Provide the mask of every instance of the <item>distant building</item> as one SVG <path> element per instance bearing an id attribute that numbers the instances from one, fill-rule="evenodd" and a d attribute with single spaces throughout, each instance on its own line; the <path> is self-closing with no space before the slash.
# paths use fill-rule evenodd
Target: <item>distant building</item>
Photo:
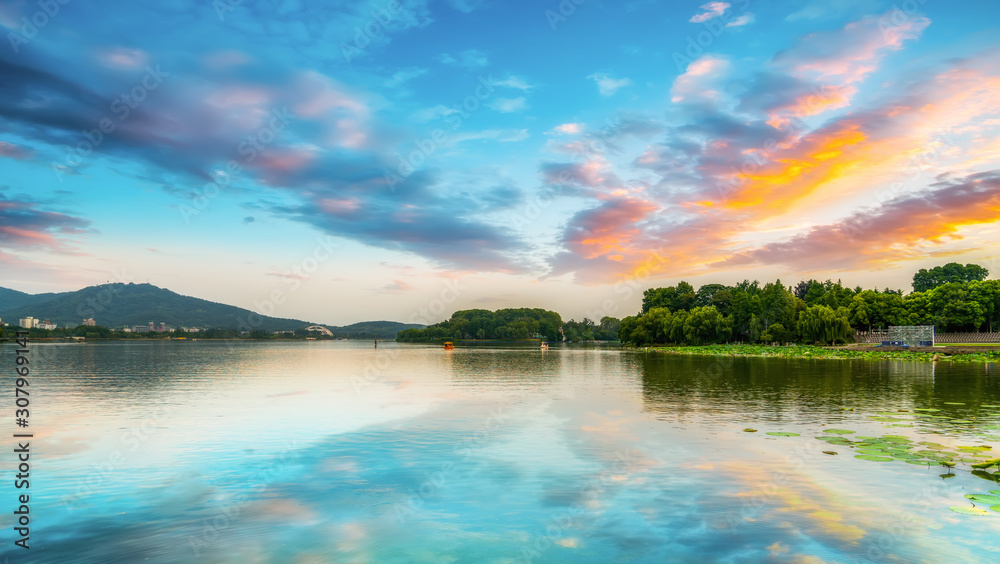
<path id="1" fill-rule="evenodd" d="M 30 316 L 19 320 L 19 326 L 25 329 L 29 329 L 37 327 L 38 320 Z"/>
<path id="2" fill-rule="evenodd" d="M 57 324 L 52 323 L 50 320 L 46 319 L 40 324 L 36 323 L 36 327 L 46 330 L 54 330 L 58 328 Z"/>
<path id="3" fill-rule="evenodd" d="M 159 327 L 155 330 L 158 332 L 166 332 L 169 330 L 168 329 L 164 322 L 161 322 Z"/>
<path id="4" fill-rule="evenodd" d="M 96 321 L 92 318 L 87 318 L 82 321 L 82 325 L 87 326 L 96 326 Z"/>
<path id="5" fill-rule="evenodd" d="M 127 333 L 131 333 L 133 330 L 129 327 L 127 326 L 122 329 L 122 332 Z"/>
<path id="6" fill-rule="evenodd" d="M 150 321 L 148 324 L 146 332 L 154 332 L 155 330 L 155 325 L 153 321 Z"/>
<path id="7" fill-rule="evenodd" d="M 150 323 L 150 326 L 145 325 L 141 325 L 133 326 L 132 328 L 132 332 L 139 333 L 143 333 L 150 332 L 151 327 L 152 323 Z"/>

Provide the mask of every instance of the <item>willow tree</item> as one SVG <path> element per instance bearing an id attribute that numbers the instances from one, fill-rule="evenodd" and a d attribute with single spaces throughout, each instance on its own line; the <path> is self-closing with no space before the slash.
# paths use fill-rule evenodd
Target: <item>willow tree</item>
<path id="1" fill-rule="evenodd" d="M 694 307 L 686 317 L 683 324 L 683 332 L 685 341 L 691 345 L 700 345 L 710 343 L 718 343 L 728 340 L 731 332 L 731 321 L 723 316 L 714 306 Z"/>
<path id="2" fill-rule="evenodd" d="M 845 340 L 853 333 L 849 320 L 849 311 L 843 307 L 836 310 L 823 305 L 818 305 L 809 307 L 800 314 L 797 327 L 805 342 L 817 341 L 834 343 L 838 340 Z"/>

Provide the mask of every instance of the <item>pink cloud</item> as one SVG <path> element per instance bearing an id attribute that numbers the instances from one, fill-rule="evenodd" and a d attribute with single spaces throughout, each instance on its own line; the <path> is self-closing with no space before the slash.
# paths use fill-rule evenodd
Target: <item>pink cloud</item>
<path id="1" fill-rule="evenodd" d="M 407 292 L 412 290 L 415 288 L 404 281 L 396 279 L 391 283 L 379 289 L 379 293 L 388 293 L 395 294 Z"/>
<path id="2" fill-rule="evenodd" d="M 583 127 L 577 123 L 566 123 L 553 128 L 553 131 L 556 132 L 569 135 L 581 133 Z"/>
<path id="3" fill-rule="evenodd" d="M 356 199 L 346 199 L 324 198 L 317 202 L 320 209 L 325 213 L 334 216 L 349 216 L 355 213 L 359 210 L 361 202 Z"/>
<path id="4" fill-rule="evenodd" d="M 722 15 L 731 5 L 731 4 L 724 2 L 714 1 L 703 5 L 700 7 L 704 12 L 694 15 L 689 21 L 693 23 L 701 23 L 713 19 Z"/>
<path id="5" fill-rule="evenodd" d="M 68 241 L 55 235 L 73 235 L 85 233 L 89 228 L 89 222 L 83 219 L 60 213 L 40 210 L 36 203 L 9 199 L 0 192 L 0 247 L 15 248 L 40 249 L 69 254 L 77 254 L 76 249 L 70 245 Z"/>
<path id="6" fill-rule="evenodd" d="M 879 61 L 886 52 L 900 49 L 905 41 L 917 39 L 930 24 L 930 20 L 922 16 L 909 17 L 897 24 L 893 22 L 893 11 L 881 16 L 868 16 L 858 21 L 848 23 L 843 29 L 813 33 L 804 37 L 797 45 L 776 55 L 773 62 L 779 66 L 788 69 L 796 75 L 840 82 L 848 84 L 859 81 L 876 69 Z"/>
<path id="7" fill-rule="evenodd" d="M 857 86 L 846 84 L 820 88 L 811 94 L 801 88 L 802 82 L 771 73 L 760 78 L 760 85 L 787 85 L 793 95 L 782 101 L 780 97 L 761 97 L 734 115 L 722 109 L 702 109 L 690 123 L 679 125 L 662 141 L 646 146 L 631 163 L 657 176 L 638 197 L 658 210 L 645 216 L 616 221 L 618 215 L 602 211 L 613 200 L 606 189 L 590 193 L 599 207 L 571 219 L 564 233 L 564 252 L 551 259 L 552 274 L 575 273 L 575 279 L 584 283 L 613 281 L 634 271 L 654 251 L 665 273 L 691 275 L 742 266 L 786 265 L 798 269 L 858 268 L 958 251 L 952 243 L 970 227 L 1000 222 L 999 177 L 969 177 L 967 182 L 943 183 L 924 193 L 829 224 L 828 209 L 889 189 L 885 179 L 947 171 L 953 162 L 958 174 L 997 166 L 995 140 L 1000 124 L 990 122 L 1000 111 L 1000 80 L 993 57 L 987 55 L 954 62 L 952 67 L 935 74 L 924 72 L 880 101 L 829 120 L 815 130 L 799 120 L 793 127 L 770 127 L 764 122 L 848 106 Z M 765 237 L 762 227 L 794 226 L 773 236 L 790 235 L 766 245 L 746 242 L 748 231 Z M 571 169 L 573 181 L 600 186 L 578 169 Z M 960 130 L 972 138 L 957 137 Z M 601 174 L 615 174 L 610 167 Z"/>
<path id="8" fill-rule="evenodd" d="M 704 55 L 690 64 L 684 73 L 675 80 L 672 87 L 672 102 L 679 102 L 692 100 L 717 99 L 719 93 L 714 89 L 716 84 L 727 75 L 731 68 L 731 64 L 726 58 L 713 55 Z"/>
<path id="9" fill-rule="evenodd" d="M 18 160 L 27 160 L 31 158 L 35 155 L 35 152 L 14 144 L 8 142 L 0 141 L 0 156 Z"/>

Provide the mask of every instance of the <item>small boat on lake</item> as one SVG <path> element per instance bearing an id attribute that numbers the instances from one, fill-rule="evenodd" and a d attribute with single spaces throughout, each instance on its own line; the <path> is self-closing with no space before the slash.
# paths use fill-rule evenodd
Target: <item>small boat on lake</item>
<path id="1" fill-rule="evenodd" d="M 454 350 L 455 348 L 454 344 L 451 342 L 445 342 L 443 346 L 444 350 Z"/>

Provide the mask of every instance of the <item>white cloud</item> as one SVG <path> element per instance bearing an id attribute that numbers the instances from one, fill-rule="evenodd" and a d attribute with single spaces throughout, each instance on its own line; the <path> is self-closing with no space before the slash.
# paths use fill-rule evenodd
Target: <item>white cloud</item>
<path id="1" fill-rule="evenodd" d="M 720 94 L 711 87 L 730 70 L 731 64 L 727 59 L 713 55 L 704 55 L 690 64 L 684 73 L 675 80 L 672 89 L 672 102 L 678 102 L 689 101 L 693 99 L 706 100 L 713 100 Z"/>
<path id="2" fill-rule="evenodd" d="M 120 47 L 103 50 L 98 57 L 106 66 L 129 69 L 135 69 L 140 68 L 147 63 L 149 58 L 147 53 L 138 49 L 132 49 Z"/>
<path id="3" fill-rule="evenodd" d="M 503 80 L 497 81 L 493 83 L 494 85 L 517 89 L 525 91 L 529 91 L 535 87 L 529 83 L 525 79 L 511 74 L 511 76 Z"/>
<path id="4" fill-rule="evenodd" d="M 525 97 L 512 98 L 514 99 L 506 98 L 499 98 L 490 106 L 494 109 L 503 113 L 511 113 L 521 111 L 527 108 Z"/>
<path id="5" fill-rule="evenodd" d="M 485 4 L 485 0 L 448 0 L 449 4 L 455 9 L 465 13 L 469 13 L 480 8 Z"/>
<path id="6" fill-rule="evenodd" d="M 411 67 L 412 68 L 403 69 L 394 73 L 390 79 L 385 84 L 390 87 L 395 87 L 403 84 L 413 79 L 424 75 L 428 73 L 428 70 L 423 68 Z"/>
<path id="7" fill-rule="evenodd" d="M 845 14 L 863 12 L 870 12 L 875 11 L 878 7 L 875 0 L 837 0 L 835 3 L 828 0 L 816 0 L 807 4 L 799 10 L 787 16 L 785 20 L 789 22 L 806 19 L 823 19 L 840 17 Z"/>
<path id="8" fill-rule="evenodd" d="M 458 64 L 458 60 L 453 57 L 447 53 L 441 53 L 436 59 L 443 64 L 454 65 Z"/>
<path id="9" fill-rule="evenodd" d="M 739 27 L 750 24 L 755 22 L 755 17 L 753 13 L 745 13 L 726 24 L 726 27 Z"/>
<path id="10" fill-rule="evenodd" d="M 522 141 L 528 139 L 530 135 L 527 129 L 521 129 L 517 130 L 509 131 L 502 136 L 498 138 L 498 141 L 503 142 L 517 142 Z"/>
<path id="11" fill-rule="evenodd" d="M 567 124 L 562 124 L 550 130 L 555 133 L 568 134 L 577 134 L 581 132 L 583 128 L 581 124 L 577 123 L 565 123 Z"/>
<path id="12" fill-rule="evenodd" d="M 612 77 L 605 73 L 595 73 L 587 77 L 597 82 L 600 94 L 607 97 L 614 95 L 618 90 L 632 84 L 631 80 L 627 78 L 619 79 L 612 78 Z"/>
<path id="13" fill-rule="evenodd" d="M 420 123 L 425 123 L 452 114 L 459 113 L 456 109 L 439 104 L 433 107 L 419 110 L 412 114 L 412 119 Z"/>
<path id="14" fill-rule="evenodd" d="M 704 12 L 694 15 L 689 21 L 693 23 L 701 23 L 713 19 L 722 15 L 731 5 L 726 2 L 713 1 L 703 5 L 701 7 Z"/>
<path id="15" fill-rule="evenodd" d="M 442 53 L 436 59 L 443 64 L 463 66 L 470 68 L 475 68 L 488 66 L 489 62 L 486 54 L 482 51 L 475 49 L 469 49 L 458 54 L 458 59 L 448 53 Z"/>
<path id="16" fill-rule="evenodd" d="M 469 141 L 488 140 L 493 140 L 504 143 L 522 141 L 530 137 L 528 130 L 524 129 L 515 130 L 511 129 L 504 130 L 496 129 L 486 130 L 456 134 L 450 138 L 450 142 L 453 144 Z"/>

